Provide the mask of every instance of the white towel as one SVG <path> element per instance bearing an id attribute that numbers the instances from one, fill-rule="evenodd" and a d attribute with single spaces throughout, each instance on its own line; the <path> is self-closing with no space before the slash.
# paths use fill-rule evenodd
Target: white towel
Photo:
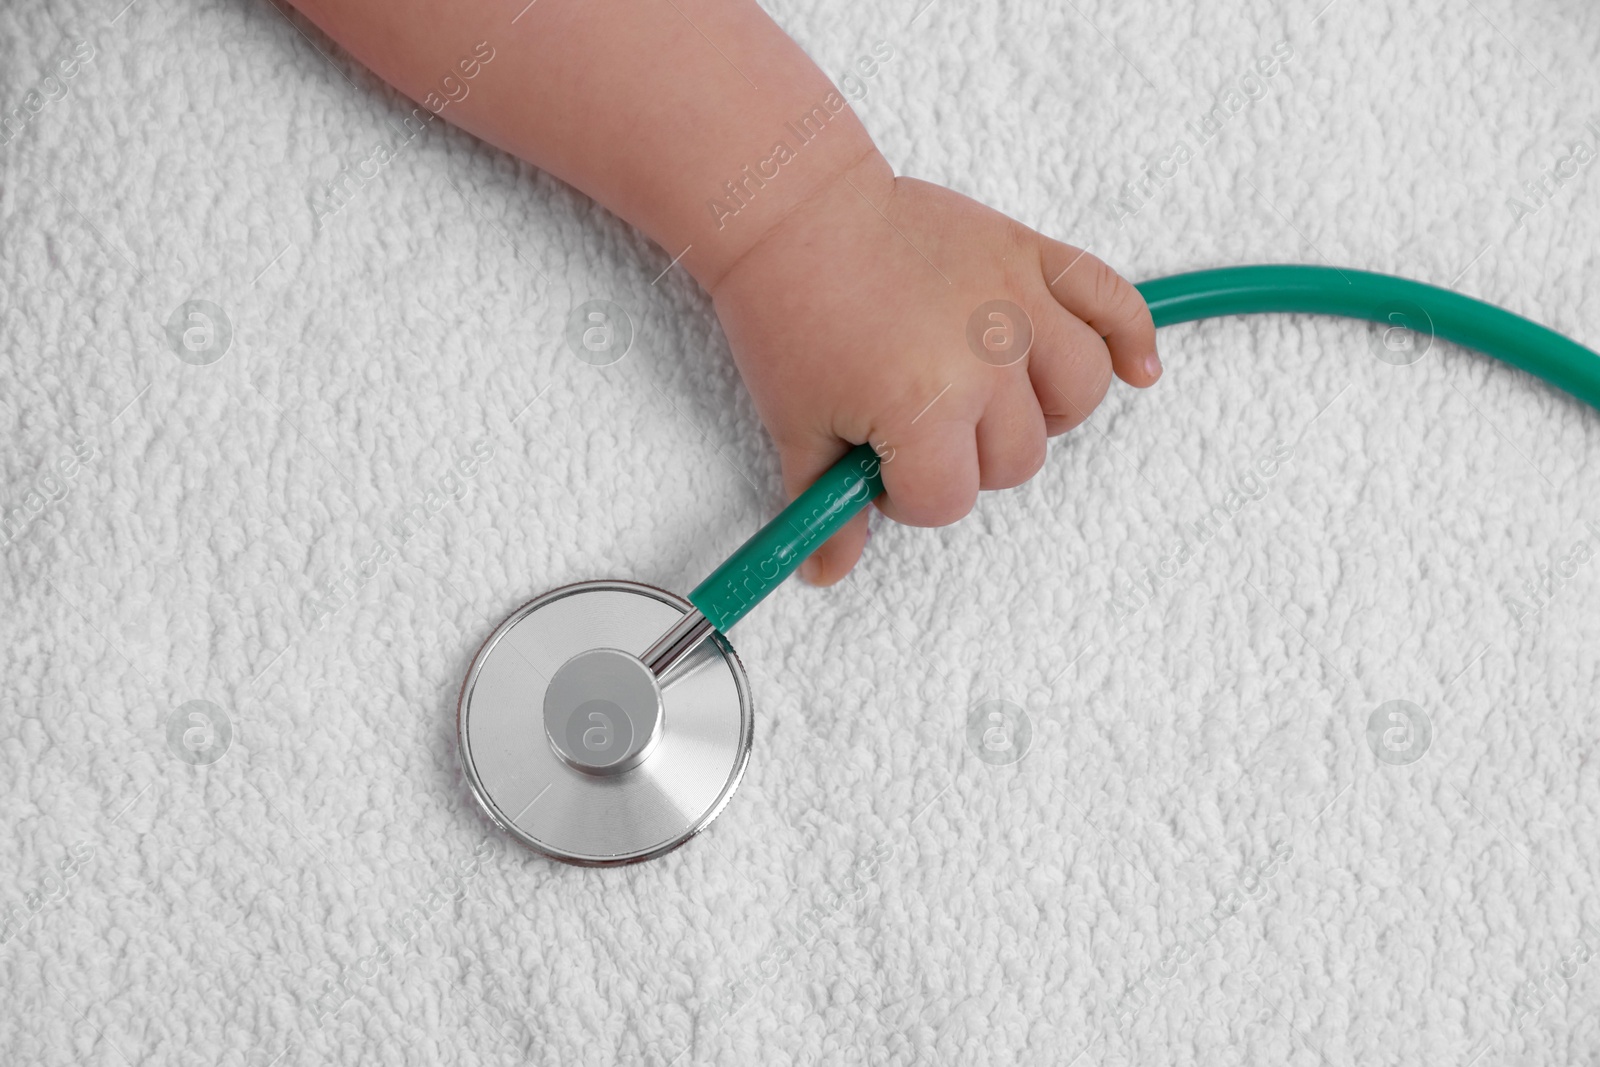
<path id="1" fill-rule="evenodd" d="M 612 872 L 565 868 L 522 851 L 484 820 L 461 778 L 453 728 L 458 685 L 479 642 L 513 606 L 579 578 L 630 577 L 685 592 L 782 504 L 775 454 L 734 371 L 708 301 L 662 251 L 571 190 L 439 123 L 408 128 L 409 106 L 303 22 L 269 4 L 16 0 L 0 18 L 0 415 L 4 428 L 0 892 L 0 1058 L 9 1063 L 1071 1063 L 1592 1063 L 1600 1059 L 1600 766 L 1596 760 L 1600 416 L 1533 378 L 1441 342 L 1396 360 L 1376 326 L 1279 316 L 1166 330 L 1166 378 L 1142 396 L 1120 387 L 1024 489 L 984 496 L 970 520 L 936 532 L 880 524 L 851 580 L 823 593 L 790 582 L 733 631 L 757 700 L 756 748 L 745 783 L 711 830 L 661 861 Z M 1106 258 L 1134 279 L 1246 261 L 1316 262 L 1387 271 L 1455 287 L 1600 345 L 1599 9 L 1580 0 L 1343 0 L 860 5 L 777 3 L 776 18 L 835 76 L 898 170 L 952 186 Z M 562 341 L 568 313 L 590 298 L 622 303 L 638 325 L 632 352 L 607 368 L 580 363 Z"/>

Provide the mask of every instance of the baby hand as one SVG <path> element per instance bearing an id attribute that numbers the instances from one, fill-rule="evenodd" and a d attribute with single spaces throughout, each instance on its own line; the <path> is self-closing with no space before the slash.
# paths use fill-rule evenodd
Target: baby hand
<path id="1" fill-rule="evenodd" d="M 894 175 L 876 151 L 794 208 L 710 287 L 714 305 L 759 414 L 779 449 L 785 486 L 792 499 L 854 445 L 870 442 L 880 454 L 886 491 L 877 504 L 891 519 L 918 527 L 950 524 L 970 512 L 979 490 L 1010 488 L 1030 479 L 1044 463 L 1047 439 L 1080 424 L 1105 396 L 1113 374 L 1134 387 L 1149 387 L 1161 374 L 1152 319 L 1139 291 L 1101 261 L 943 187 Z M 810 557 L 800 573 L 814 584 L 833 584 L 855 566 L 867 537 L 865 511 Z"/>

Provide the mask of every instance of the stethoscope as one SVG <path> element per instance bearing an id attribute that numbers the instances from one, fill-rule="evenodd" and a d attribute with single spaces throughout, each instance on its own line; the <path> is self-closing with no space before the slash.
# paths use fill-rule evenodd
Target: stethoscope
<path id="1" fill-rule="evenodd" d="M 507 833 L 552 859 L 588 866 L 620 865 L 663 856 L 705 828 L 725 807 L 745 773 L 754 734 L 750 683 L 726 632 L 799 567 L 803 560 L 883 491 L 879 457 L 870 445 L 857 446 L 744 544 L 686 597 L 627 580 L 586 581 L 554 589 L 515 609 L 484 641 L 467 672 L 458 703 L 458 740 L 466 777 L 483 810 Z M 1419 343 L 1439 337 L 1502 358 L 1600 409 L 1600 355 L 1540 325 L 1455 292 L 1392 276 L 1312 266 L 1247 266 L 1169 276 L 1139 285 L 1158 326 L 1229 315 L 1278 312 L 1338 315 L 1380 323 L 1395 363 L 1411 362 Z"/>

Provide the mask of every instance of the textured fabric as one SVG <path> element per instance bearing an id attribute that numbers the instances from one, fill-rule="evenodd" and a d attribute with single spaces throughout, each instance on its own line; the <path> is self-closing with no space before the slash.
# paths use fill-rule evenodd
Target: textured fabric
<path id="1" fill-rule="evenodd" d="M 970 520 L 936 532 L 879 524 L 858 572 L 828 592 L 788 584 L 733 631 L 758 705 L 756 747 L 745 783 L 711 830 L 661 861 L 609 872 L 558 866 L 518 848 L 481 816 L 459 770 L 453 715 L 465 667 L 491 626 L 534 593 L 578 579 L 625 576 L 685 592 L 781 503 L 777 465 L 706 299 L 666 254 L 570 189 L 414 111 L 314 31 L 268 4 L 11 0 L 0 17 L 0 422 L 5 426 L 0 721 L 0 1060 L 14 1064 L 611 1063 L 1592 1063 L 1600 1061 L 1600 761 L 1596 760 L 1600 418 L 1533 379 L 1441 342 L 1360 324 L 1282 317 L 1200 323 L 1164 332 L 1165 379 L 1147 395 L 1119 388 L 1025 488 L 984 496 Z M 838 81 L 899 171 L 948 184 L 1142 277 L 1245 261 L 1332 262 L 1448 284 L 1600 344 L 1600 10 L 1586 0 L 1119 2 L 873 5 L 793 0 L 773 13 Z M 578 360 L 564 339 L 572 309 L 594 298 L 620 303 L 636 326 L 631 351 L 608 367 Z"/>

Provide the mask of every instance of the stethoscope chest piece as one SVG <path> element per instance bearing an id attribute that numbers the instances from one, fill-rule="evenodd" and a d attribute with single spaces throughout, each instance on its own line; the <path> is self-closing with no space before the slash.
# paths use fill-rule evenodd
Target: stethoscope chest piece
<path id="1" fill-rule="evenodd" d="M 638 658 L 693 607 L 669 592 L 630 581 L 593 581 L 558 588 L 518 608 L 495 629 L 477 653 L 464 682 L 458 708 L 458 737 L 465 774 L 477 799 L 494 822 L 532 848 L 557 860 L 584 865 L 618 865 L 656 857 L 677 847 L 712 821 L 735 791 L 749 759 L 754 717 L 744 668 L 724 636 L 713 634 L 657 680 Z"/>

